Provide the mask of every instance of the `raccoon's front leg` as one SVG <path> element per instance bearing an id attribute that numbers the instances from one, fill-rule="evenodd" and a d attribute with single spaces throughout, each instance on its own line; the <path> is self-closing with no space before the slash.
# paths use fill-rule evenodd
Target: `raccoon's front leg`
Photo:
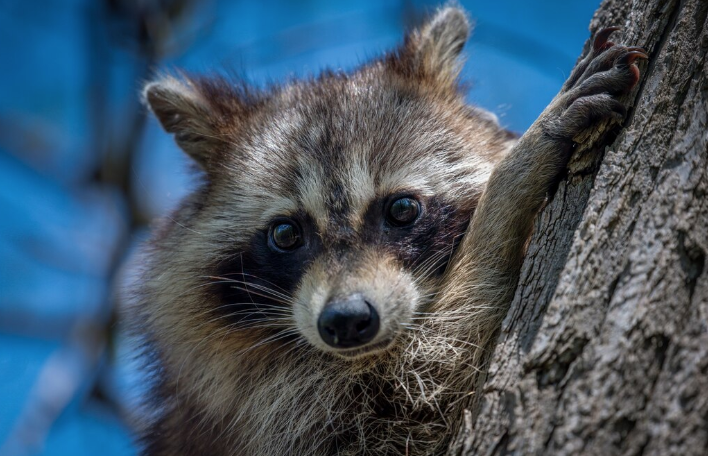
<path id="1" fill-rule="evenodd" d="M 601 30 L 596 36 L 593 48 L 588 56 L 578 64 L 561 91 L 502 161 L 496 167 L 491 175 L 470 226 L 447 273 L 445 289 L 435 311 L 458 311 L 475 316 L 479 337 L 492 330 L 504 313 L 513 296 L 524 252 L 524 247 L 532 230 L 534 217 L 544 203 L 547 193 L 565 169 L 573 149 L 574 140 L 581 132 L 607 118 L 622 121 L 626 113 L 626 107 L 621 97 L 635 86 L 640 76 L 635 60 L 648 58 L 641 48 L 617 45 L 607 40 L 615 28 Z"/>

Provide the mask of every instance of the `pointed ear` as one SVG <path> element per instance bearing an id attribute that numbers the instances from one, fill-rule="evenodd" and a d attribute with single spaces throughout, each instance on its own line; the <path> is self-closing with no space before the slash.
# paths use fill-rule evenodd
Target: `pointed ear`
<path id="1" fill-rule="evenodd" d="M 446 6 L 441 9 L 421 27 L 407 36 L 402 57 L 410 60 L 407 64 L 411 65 L 415 73 L 426 78 L 433 78 L 438 84 L 454 84 L 462 66 L 460 54 L 470 34 L 471 26 L 466 14 L 463 10 L 455 6 Z"/>
<path id="2" fill-rule="evenodd" d="M 201 166 L 205 168 L 217 149 L 223 145 L 219 131 L 220 117 L 225 113 L 216 111 L 214 104 L 210 102 L 199 81 L 187 79 L 181 80 L 171 76 L 167 76 L 147 84 L 143 91 L 143 98 L 166 131 L 173 134 L 177 144 Z"/>

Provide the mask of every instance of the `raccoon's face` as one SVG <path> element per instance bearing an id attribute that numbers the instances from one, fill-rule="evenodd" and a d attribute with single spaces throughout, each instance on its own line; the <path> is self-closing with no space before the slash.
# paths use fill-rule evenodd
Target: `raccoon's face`
<path id="1" fill-rule="evenodd" d="M 314 81 L 299 82 L 265 93 L 251 94 L 220 79 L 164 79 L 146 87 L 146 98 L 165 128 L 174 133 L 180 146 L 203 166 L 208 183 L 189 200 L 168 235 L 175 260 L 190 270 L 189 280 L 172 279 L 175 306 L 199 306 L 185 318 L 193 319 L 192 327 L 211 325 L 243 348 L 269 343 L 285 345 L 301 339 L 323 351 L 351 359 L 386 349 L 405 331 L 416 331 L 416 322 L 438 291 L 445 268 L 467 227 L 492 166 L 509 145 L 509 136 L 480 111 L 466 106 L 456 86 L 457 56 L 466 38 L 466 21 L 463 33 L 447 22 L 445 30 L 416 31 L 398 53 L 364 67 L 352 74 L 327 74 Z M 183 269 L 166 267 L 162 274 L 184 274 Z"/>

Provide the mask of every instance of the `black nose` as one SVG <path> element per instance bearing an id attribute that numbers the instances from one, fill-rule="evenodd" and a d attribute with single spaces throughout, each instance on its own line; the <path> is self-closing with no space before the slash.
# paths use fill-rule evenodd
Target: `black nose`
<path id="1" fill-rule="evenodd" d="M 333 299 L 328 302 L 319 316 L 318 329 L 323 340 L 329 345 L 336 348 L 349 348 L 361 346 L 373 340 L 377 333 L 380 325 L 379 316 L 374 307 L 358 294 L 342 298 Z"/>

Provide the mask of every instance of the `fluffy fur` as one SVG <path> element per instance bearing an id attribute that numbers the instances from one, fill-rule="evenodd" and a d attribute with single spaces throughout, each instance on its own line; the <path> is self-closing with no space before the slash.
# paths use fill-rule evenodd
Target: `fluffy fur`
<path id="1" fill-rule="evenodd" d="M 139 297 L 129 312 L 133 327 L 146 344 L 156 383 L 151 403 L 152 413 L 142 432 L 146 455 L 222 455 L 439 454 L 445 451 L 467 397 L 472 394 L 485 351 L 512 296 L 533 218 L 568 161 L 573 137 L 601 118 L 622 117 L 625 108 L 614 98 L 637 83 L 631 48 L 607 45 L 606 36 L 599 36 L 590 55 L 579 65 L 561 93 L 520 141 L 499 126 L 492 115 L 467 105 L 457 82 L 459 55 L 470 31 L 464 12 L 449 6 L 407 37 L 403 47 L 348 74 L 327 72 L 313 80 L 299 81 L 264 92 L 254 92 L 218 78 L 167 77 L 146 86 L 144 97 L 163 126 L 204 170 L 205 182 L 157 229 L 148 247 Z M 318 339 L 315 319 L 330 296 L 363 290 L 378 304 L 383 328 L 373 351 L 350 357 L 342 356 Z M 306 247 L 283 255 L 268 247 L 269 225 L 284 215 L 302 224 Z M 412 195 L 422 203 L 423 213 L 414 225 L 404 230 L 388 227 L 380 217 L 394 195 Z"/>

